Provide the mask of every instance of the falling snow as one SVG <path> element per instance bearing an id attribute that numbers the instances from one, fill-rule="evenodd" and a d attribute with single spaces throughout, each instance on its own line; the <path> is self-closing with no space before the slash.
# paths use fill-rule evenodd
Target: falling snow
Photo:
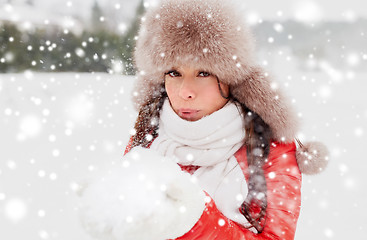
<path id="1" fill-rule="evenodd" d="M 88 240 L 77 219 L 75 196 L 83 190 L 83 176 L 96 172 L 107 162 L 119 162 L 125 146 L 130 136 L 136 134 L 133 125 L 136 115 L 130 96 L 135 78 L 122 76 L 125 66 L 118 58 L 110 61 L 110 74 L 64 73 L 37 73 L 30 71 L 17 74 L 0 74 L 1 155 L 0 168 L 0 239 L 71 239 Z M 298 135 L 302 141 L 317 140 L 325 142 L 330 149 L 330 163 L 325 172 L 317 176 L 304 176 L 302 190 L 302 206 L 295 239 L 364 239 L 367 234 L 364 215 L 367 198 L 364 191 L 367 187 L 365 155 L 363 151 L 367 142 L 366 72 L 367 54 L 365 47 L 360 51 L 353 48 L 354 43 L 342 42 L 344 36 L 336 37 L 331 28 L 321 37 L 323 49 L 312 46 L 304 53 L 304 59 L 295 56 L 290 48 L 277 46 L 283 37 L 288 43 L 306 45 L 299 33 L 290 29 L 281 20 L 288 16 L 301 22 L 311 29 L 315 29 L 322 21 L 327 9 L 317 1 L 297 1 L 290 7 L 273 11 L 270 31 L 262 40 L 269 48 L 259 51 L 259 63 L 278 80 L 271 85 L 275 89 L 285 87 L 303 125 Z M 87 38 L 76 48 L 62 53 L 66 60 L 76 55 L 81 61 L 85 59 L 87 50 L 97 39 Z M 26 52 L 38 51 L 53 54 L 59 45 L 49 40 L 41 44 L 24 46 Z M 255 9 L 249 9 L 246 15 L 247 22 L 252 26 L 258 26 L 265 22 L 263 14 Z M 338 18 L 351 24 L 359 19 L 357 9 L 353 10 L 347 6 L 339 13 Z M 74 19 L 67 17 L 60 20 L 66 34 L 79 26 Z M 14 64 L 15 52 L 0 52 L 0 64 Z M 6 4 L 0 12 L 19 19 L 12 5 Z M 91 61 L 105 60 L 111 56 L 108 52 L 92 55 Z M 62 6 L 69 9 L 77 9 L 77 1 L 63 1 Z M 52 25 L 56 21 L 44 16 L 38 20 L 41 25 Z M 129 30 L 129 25 L 119 22 L 115 30 L 124 33 Z M 44 58 L 30 61 L 32 66 L 39 66 L 47 63 Z M 15 43 L 20 40 L 18 36 L 8 36 L 5 43 Z M 358 37 L 365 41 L 367 29 L 361 27 Z M 112 9 L 122 11 L 124 4 L 112 3 Z M 50 64 L 47 70 L 57 72 L 58 64 Z M 247 197 L 239 194 L 234 199 L 240 203 Z M 154 0 L 144 2 L 145 7 L 156 5 Z M 32 23 L 23 22 L 24 29 L 32 29 Z M 233 55 L 237 67 L 242 67 L 237 56 Z M 127 215 L 126 222 L 131 224 L 135 219 Z M 226 225 L 225 220 L 219 219 L 218 227 Z M 275 179 L 279 177 L 272 172 L 267 177 Z M 106 22 L 108 16 L 101 16 L 99 21 Z M 182 206 L 178 210 L 183 213 L 189 210 Z M 122 167 L 132 167 L 127 160 Z M 192 161 L 194 156 L 187 154 L 187 160 Z M 182 22 L 177 22 L 177 28 L 184 27 Z M 159 189 L 164 192 L 168 187 L 163 185 Z M 207 48 L 200 50 L 210 55 Z M 158 53 L 163 58 L 169 53 Z M 327 48 L 333 43 L 336 48 Z M 341 65 L 334 64 L 335 58 Z M 119 195 L 121 201 L 127 198 Z M 328 56 L 328 51 L 336 53 Z M 148 74 L 142 70 L 141 75 Z"/>
<path id="2" fill-rule="evenodd" d="M 29 72 L 25 74 L 0 75 L 2 90 L 1 111 L 3 115 L 2 127 L 5 131 L 0 139 L 11 147 L 3 150 L 3 156 L 8 159 L 0 167 L 0 179 L 15 183 L 8 186 L 1 180 L 0 187 L 0 206 L 4 207 L 2 225 L 11 223 L 24 224 L 46 220 L 50 222 L 61 221 L 65 222 L 74 221 L 59 211 L 61 207 L 73 214 L 73 204 L 65 205 L 73 200 L 68 192 L 78 192 L 80 177 L 99 168 L 102 159 L 119 159 L 129 136 L 134 134 L 132 127 L 136 113 L 133 109 L 129 96 L 134 78 L 123 77 L 104 74 L 39 74 Z M 328 144 L 331 154 L 331 162 L 325 173 L 316 178 L 304 176 L 302 212 L 296 233 L 299 239 L 307 239 L 308 222 L 317 223 L 320 218 L 331 223 L 327 226 L 320 221 L 319 235 L 338 240 L 339 231 L 338 222 L 329 219 L 328 215 L 349 215 L 351 211 L 345 211 L 337 206 L 341 202 L 348 201 L 348 194 L 358 194 L 358 189 L 365 187 L 363 180 L 364 172 L 360 162 L 362 143 L 365 139 L 367 110 L 361 102 L 363 92 L 358 81 L 367 75 L 356 71 L 354 80 L 328 84 L 328 71 L 318 75 L 292 71 L 284 71 L 290 92 L 296 100 L 296 105 L 302 112 L 302 118 L 306 125 L 301 135 L 303 139 L 313 139 L 313 135 Z M 31 190 L 27 195 L 13 192 L 12 186 L 25 189 L 47 188 L 49 193 L 33 194 Z M 39 229 L 39 238 L 51 239 L 52 230 L 45 225 L 44 229 Z M 75 235 L 82 236 L 82 231 L 76 223 L 68 226 Z M 342 100 L 338 98 L 348 89 L 354 89 L 354 94 Z M 60 228 L 58 235 L 67 236 L 68 231 L 64 231 Z M 245 196 L 237 195 L 236 201 L 242 202 Z M 31 93 L 29 98 L 21 98 L 26 93 Z M 357 199 L 356 206 L 364 206 Z M 269 178 L 276 178 L 275 174 L 270 173 Z M 310 92 L 316 92 L 315 98 L 311 96 Z M 60 207 L 53 206 L 52 202 L 57 203 Z M 187 155 L 188 160 L 192 159 L 192 155 Z M 330 177 L 335 184 L 330 185 Z M 315 119 L 315 106 L 318 114 Z M 24 81 L 32 78 L 32 82 Z"/>

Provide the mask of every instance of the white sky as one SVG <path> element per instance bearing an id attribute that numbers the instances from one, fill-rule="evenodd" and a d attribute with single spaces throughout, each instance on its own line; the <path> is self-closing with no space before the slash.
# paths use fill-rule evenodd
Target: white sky
<path id="1" fill-rule="evenodd" d="M 312 18 L 313 16 L 316 18 L 320 18 L 324 20 L 340 20 L 344 19 L 349 20 L 354 17 L 362 16 L 367 18 L 367 1 L 363 0 L 350 0 L 346 1 L 330 0 L 263 0 L 241 0 L 246 4 L 248 8 L 253 10 L 259 14 L 262 18 L 267 19 L 272 18 L 270 19 L 279 18 L 278 13 L 280 10 L 285 18 Z M 307 16 L 303 16 L 304 13 Z"/>
<path id="2" fill-rule="evenodd" d="M 254 19 L 258 18 L 266 20 L 273 19 L 295 18 L 306 21 L 319 20 L 352 20 L 360 16 L 367 18 L 367 1 L 363 0 L 350 0 L 346 1 L 330 0 L 235 0 L 245 4 L 249 17 Z M 35 4 L 40 11 L 47 12 L 72 13 L 79 15 L 83 18 L 88 16 L 92 5 L 95 0 L 33 0 Z M 110 9 L 109 14 L 121 14 L 121 19 L 130 19 L 135 12 L 135 8 L 140 0 L 97 0 L 101 5 Z M 18 3 L 25 2 L 25 0 L 10 0 L 14 3 Z M 8 0 L 0 0 L 0 7 L 5 4 Z M 158 0 L 145 0 L 149 2 Z"/>

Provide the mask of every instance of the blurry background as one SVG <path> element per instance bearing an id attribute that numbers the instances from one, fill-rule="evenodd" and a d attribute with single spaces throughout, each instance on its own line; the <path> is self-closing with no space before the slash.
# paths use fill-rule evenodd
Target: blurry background
<path id="1" fill-rule="evenodd" d="M 129 137 L 136 115 L 130 99 L 135 71 L 132 61 L 132 54 L 141 14 L 157 1 L 123 0 L 0 0 L 0 239 L 8 240 L 29 239 L 91 239 L 83 231 L 78 221 L 75 192 L 84 177 L 107 163 L 119 161 Z M 311 1 L 285 0 L 267 1 L 263 0 L 251 1 L 237 0 L 243 2 L 243 10 L 257 40 L 258 60 L 277 80 L 293 100 L 304 126 L 298 136 L 305 140 L 319 140 L 328 145 L 330 152 L 330 164 L 323 174 L 315 176 L 303 176 L 302 207 L 295 239 L 365 239 L 367 235 L 366 206 L 362 203 L 367 201 L 367 159 L 363 150 L 367 144 L 367 69 L 367 4 L 360 0 L 338 1 L 325 0 Z"/>

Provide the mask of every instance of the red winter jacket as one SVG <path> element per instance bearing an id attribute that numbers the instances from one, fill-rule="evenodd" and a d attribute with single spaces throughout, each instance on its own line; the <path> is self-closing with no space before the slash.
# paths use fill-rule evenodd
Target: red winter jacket
<path id="1" fill-rule="evenodd" d="M 294 239 L 297 221 L 299 216 L 301 203 L 301 187 L 302 177 L 297 165 L 295 153 L 296 147 L 295 143 L 287 144 L 272 142 L 268 159 L 263 168 L 267 184 L 267 198 L 266 223 L 264 229 L 260 234 L 256 234 L 224 216 L 217 208 L 213 200 L 206 204 L 206 208 L 201 217 L 191 230 L 175 240 L 240 240 L 244 239 L 248 240 L 257 239 L 269 240 L 278 239 L 287 240 Z M 243 147 L 234 154 L 244 173 L 246 180 L 248 180 L 248 167 L 247 162 L 246 147 Z M 130 143 L 124 152 L 127 153 L 131 147 Z"/>

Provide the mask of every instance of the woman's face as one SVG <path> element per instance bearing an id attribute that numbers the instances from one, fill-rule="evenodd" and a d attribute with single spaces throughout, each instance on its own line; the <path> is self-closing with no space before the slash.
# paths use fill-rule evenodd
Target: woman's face
<path id="1" fill-rule="evenodd" d="M 171 70 L 165 74 L 165 88 L 171 105 L 176 114 L 183 119 L 190 121 L 196 121 L 222 108 L 228 101 L 228 100 L 223 97 L 219 89 L 217 77 L 207 72 L 197 69 L 186 67 L 179 67 Z M 229 96 L 229 86 L 221 83 L 220 84 L 221 89 L 224 96 Z"/>

